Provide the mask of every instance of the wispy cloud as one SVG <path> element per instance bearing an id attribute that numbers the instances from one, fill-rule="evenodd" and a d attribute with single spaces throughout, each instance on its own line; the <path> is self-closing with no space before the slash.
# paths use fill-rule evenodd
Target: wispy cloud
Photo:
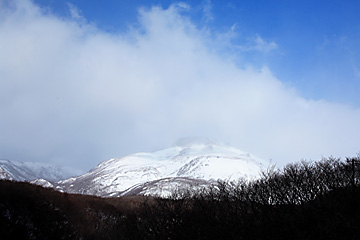
<path id="1" fill-rule="evenodd" d="M 244 150 L 264 158 L 270 158 L 281 163 L 307 158 L 317 158 L 330 155 L 345 156 L 359 151 L 360 131 L 360 110 L 329 102 L 304 99 L 273 76 L 270 69 L 240 68 L 233 62 L 209 47 L 208 42 L 214 40 L 203 34 L 189 18 L 184 17 L 178 7 L 142 9 L 139 14 L 140 29 L 133 29 L 123 34 L 109 34 L 76 18 L 62 19 L 42 10 L 30 1 L 18 0 L 15 6 L 2 8 L 0 26 L 0 156 L 15 160 L 29 160 L 56 161 L 77 167 L 90 168 L 101 160 L 138 151 L 148 151 L 167 146 L 179 138 L 185 136 L 206 136 L 228 142 Z M 247 50 L 270 51 L 276 48 L 276 43 L 265 41 L 258 35 Z"/>
<path id="2" fill-rule="evenodd" d="M 273 41 L 268 41 L 263 38 L 258 34 L 256 34 L 253 36 L 244 36 L 239 29 L 238 25 L 235 23 L 230 27 L 221 32 L 211 32 L 208 36 L 210 44 L 209 44 L 213 50 L 217 51 L 218 55 L 223 55 L 233 59 L 235 62 L 239 63 L 244 66 L 253 65 L 261 65 L 264 63 L 260 63 L 253 61 L 247 57 L 252 56 L 266 56 L 272 53 L 279 53 L 279 47 L 277 43 Z"/>
<path id="3" fill-rule="evenodd" d="M 269 52 L 278 48 L 278 46 L 275 42 L 271 41 L 271 42 L 266 41 L 258 35 L 256 37 L 252 38 L 249 39 L 248 42 L 242 45 L 238 45 L 237 48 L 241 51 L 247 51 L 245 52 L 251 51 L 255 51 L 260 52 L 265 54 Z"/>
<path id="4" fill-rule="evenodd" d="M 356 65 L 356 63 L 353 64 L 353 69 L 354 75 L 358 78 L 360 78 L 360 67 Z"/>
<path id="5" fill-rule="evenodd" d="M 202 9 L 203 15 L 203 19 L 206 21 L 204 22 L 209 22 L 213 20 L 214 18 L 212 12 L 212 5 L 211 0 L 204 0 L 203 3 Z"/>
<path id="6" fill-rule="evenodd" d="M 71 18 L 72 18 L 78 21 L 80 20 L 81 21 L 86 21 L 86 20 L 82 15 L 81 11 L 74 5 L 68 2 L 67 4 L 70 14 Z"/>

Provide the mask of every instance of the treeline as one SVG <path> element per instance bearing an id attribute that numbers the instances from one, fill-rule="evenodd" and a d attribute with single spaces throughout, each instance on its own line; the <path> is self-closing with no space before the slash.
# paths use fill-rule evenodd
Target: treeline
<path id="1" fill-rule="evenodd" d="M 209 189 L 205 189 L 205 192 L 199 195 L 211 196 L 215 193 L 219 199 L 228 198 L 237 201 L 247 201 L 264 205 L 292 205 L 305 203 L 311 201 L 324 194 L 336 189 L 353 187 L 359 184 L 360 174 L 360 157 L 354 158 L 347 158 L 344 162 L 337 158 L 324 159 L 316 162 L 302 161 L 299 163 L 289 164 L 282 169 L 276 169 L 273 167 L 263 171 L 260 179 L 249 182 L 242 180 L 230 183 L 226 182 L 220 182 L 215 186 L 213 186 Z"/>
<path id="2" fill-rule="evenodd" d="M 344 161 L 334 158 L 324 159 L 317 162 L 301 161 L 303 162 L 288 165 L 282 169 L 271 168 L 263 172 L 260 179 L 253 181 L 240 180 L 236 182 L 228 182 L 220 181 L 215 185 L 197 192 L 188 191 L 175 193 L 170 200 L 157 199 L 156 204 L 152 204 L 143 210 L 144 220 L 137 223 L 148 232 L 145 238 L 152 239 L 202 239 L 360 239 L 360 157 L 349 158 Z"/>
<path id="3" fill-rule="evenodd" d="M 254 181 L 240 180 L 236 182 L 226 182 L 222 181 L 201 190 L 176 192 L 168 199 L 138 196 L 123 198 L 108 198 L 60 193 L 50 189 L 46 189 L 26 183 L 18 183 L 0 180 L 0 239 L 360 239 L 360 156 L 343 160 L 331 158 L 315 162 L 304 161 L 288 165 L 282 169 L 271 168 L 262 173 L 262 177 Z"/>

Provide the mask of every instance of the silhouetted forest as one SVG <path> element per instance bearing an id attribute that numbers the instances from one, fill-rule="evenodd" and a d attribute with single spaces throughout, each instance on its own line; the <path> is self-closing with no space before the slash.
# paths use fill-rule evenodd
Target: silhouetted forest
<path id="1" fill-rule="evenodd" d="M 260 179 L 253 181 L 219 182 L 209 187 L 196 192 L 192 191 L 175 192 L 170 199 L 140 196 L 108 198 L 63 193 L 22 182 L 0 181 L 0 239 L 7 239 L 204 239 L 360 239 L 360 156 L 343 160 L 331 158 L 315 162 L 304 161 L 288 165 L 282 169 L 269 169 L 263 172 Z"/>

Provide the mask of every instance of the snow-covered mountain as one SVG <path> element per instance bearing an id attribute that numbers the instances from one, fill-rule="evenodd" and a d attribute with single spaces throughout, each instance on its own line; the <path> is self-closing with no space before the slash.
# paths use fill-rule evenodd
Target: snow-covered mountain
<path id="1" fill-rule="evenodd" d="M 72 176 L 76 176 L 82 173 L 80 171 L 71 169 L 56 165 L 49 164 L 45 163 L 29 162 L 21 162 L 5 160 L 0 160 L 0 179 L 4 179 L 20 181 L 30 181 L 36 179 L 44 179 L 48 181 L 52 181 L 55 182 L 61 180 L 66 179 Z"/>
<path id="2" fill-rule="evenodd" d="M 226 180 L 236 180 L 240 178 L 252 179 L 258 177 L 261 169 L 267 167 L 268 163 L 249 154 L 225 144 L 220 143 L 207 139 L 198 138 L 194 139 L 182 139 L 175 145 L 169 148 L 149 153 L 138 153 L 120 158 L 115 158 L 101 163 L 95 168 L 87 173 L 77 177 L 67 179 L 56 183 L 53 187 L 64 192 L 87 194 L 102 196 L 118 196 L 134 194 L 143 194 L 150 195 L 159 194 L 163 196 L 169 194 L 173 190 L 190 186 L 196 186 L 208 184 L 219 179 Z"/>

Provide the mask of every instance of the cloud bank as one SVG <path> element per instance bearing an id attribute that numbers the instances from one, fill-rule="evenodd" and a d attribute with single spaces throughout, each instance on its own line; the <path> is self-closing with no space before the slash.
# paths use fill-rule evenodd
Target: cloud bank
<path id="1" fill-rule="evenodd" d="M 11 160 L 53 162 L 87 170 L 103 160 L 139 151 L 150 151 L 169 146 L 179 138 L 187 136 L 205 136 L 223 141 L 265 159 L 271 159 L 279 165 L 302 159 L 319 159 L 323 156 L 351 156 L 360 151 L 360 109 L 325 101 L 315 101 L 303 98 L 276 78 L 266 66 L 260 69 L 248 67 L 242 68 L 213 48 L 216 37 L 207 35 L 183 13 L 190 6 L 173 5 L 166 9 L 159 7 L 139 10 L 138 24 L 125 33 L 107 33 L 86 21 L 71 4 L 69 17 L 59 17 L 27 0 L 0 1 L 0 158 L 6 158 Z M 258 35 L 254 49 L 263 48 L 269 51 L 277 47 L 276 43 L 267 43 Z"/>

